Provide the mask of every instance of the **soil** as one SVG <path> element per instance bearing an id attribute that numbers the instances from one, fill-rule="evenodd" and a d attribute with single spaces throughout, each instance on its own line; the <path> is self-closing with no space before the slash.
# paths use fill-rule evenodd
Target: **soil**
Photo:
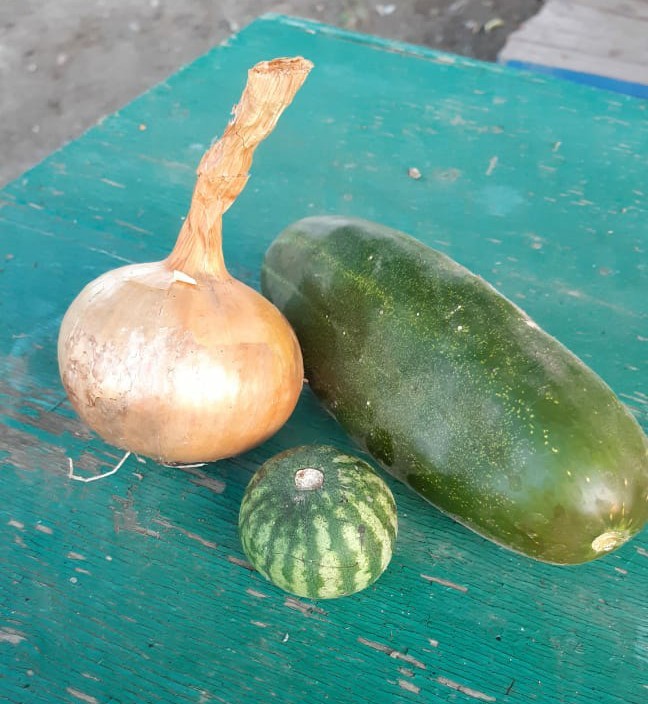
<path id="1" fill-rule="evenodd" d="M 286 0 L 280 3 L 266 0 L 50 0 L 0 0 L 0 187 L 67 141 L 75 138 L 104 115 L 109 114 L 267 11 L 312 18 L 333 25 L 487 60 L 495 60 L 509 33 L 541 8 L 543 0 L 402 0 L 387 4 L 354 0 Z"/>

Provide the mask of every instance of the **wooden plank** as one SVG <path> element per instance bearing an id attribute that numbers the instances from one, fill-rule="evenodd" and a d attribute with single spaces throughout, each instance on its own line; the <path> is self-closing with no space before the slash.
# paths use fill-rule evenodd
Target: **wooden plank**
<path id="1" fill-rule="evenodd" d="M 603 3 L 593 0 L 551 0 L 545 4 L 540 12 L 511 35 L 500 55 L 500 60 L 506 62 L 515 60 L 599 75 L 637 83 L 648 83 L 648 3 L 642 2 Z"/>
<path id="2" fill-rule="evenodd" d="M 533 34 L 529 32 L 529 24 L 520 33 L 523 37 L 526 33 L 529 40 L 548 46 L 570 48 L 581 52 L 587 56 L 616 58 L 627 61 L 634 58 L 639 64 L 648 58 L 648 21 L 639 20 L 607 13 L 577 4 L 571 5 L 559 2 L 554 4 L 550 3 L 542 14 L 542 22 L 535 23 Z"/>
<path id="3" fill-rule="evenodd" d="M 248 568 L 238 540 L 235 521 L 244 487 L 259 464 L 273 453 L 307 441 L 355 448 L 306 389 L 295 414 L 275 438 L 243 456 L 201 468 L 201 474 L 131 460 L 114 476 L 87 486 L 67 481 L 67 457 L 74 458 L 79 472 L 96 473 L 121 457 L 80 424 L 65 400 L 56 369 L 56 336 L 62 315 L 81 286 L 113 266 L 165 257 L 185 215 L 200 154 L 225 123 L 251 64 L 279 54 L 302 54 L 316 62 L 310 78 L 256 158 L 249 185 L 224 220 L 225 254 L 231 273 L 257 288 L 262 255 L 280 228 L 307 213 L 336 212 L 378 220 L 414 234 L 487 278 L 598 371 L 648 428 L 648 377 L 646 370 L 646 112 L 641 101 L 299 20 L 273 17 L 256 23 L 99 124 L 0 192 L 0 677 L 6 701 L 31 703 L 301 703 L 378 704 L 393 702 L 568 702 L 572 704 L 640 704 L 646 697 L 648 532 L 602 560 L 573 569 L 543 565 L 500 549 L 446 518 L 387 476 L 399 508 L 400 532 L 394 561 L 375 586 L 353 597 L 320 604 L 288 597 Z"/>
<path id="4" fill-rule="evenodd" d="M 633 60 L 629 62 L 607 56 L 585 55 L 581 49 L 572 50 L 566 45 L 558 47 L 544 45 L 535 41 L 527 41 L 522 38 L 513 38 L 507 45 L 507 51 L 501 55 L 501 60 L 508 62 L 516 60 L 523 61 L 519 57 L 524 57 L 523 62 L 526 63 L 559 68 L 636 83 L 644 83 L 646 79 L 646 71 Z"/>
<path id="5" fill-rule="evenodd" d="M 569 4 L 582 5 L 616 17 L 624 17 L 636 20 L 644 20 L 648 21 L 648 0 L 566 0 Z"/>

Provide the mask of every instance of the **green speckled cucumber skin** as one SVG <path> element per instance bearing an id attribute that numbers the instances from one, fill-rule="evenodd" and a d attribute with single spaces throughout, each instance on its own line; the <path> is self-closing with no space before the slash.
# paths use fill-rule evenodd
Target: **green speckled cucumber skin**
<path id="1" fill-rule="evenodd" d="M 239 514 L 239 536 L 248 559 L 261 574 L 284 590 L 299 596 L 317 599 L 342 597 L 360 591 L 376 581 L 390 562 L 397 533 L 397 516 L 395 502 L 387 485 L 366 462 L 330 446 L 320 445 L 305 445 L 282 452 L 266 461 L 254 476 L 245 491 Z"/>
<path id="2" fill-rule="evenodd" d="M 542 561 L 563 564 L 579 564 L 606 554 L 640 531 L 648 518 L 648 461 L 646 437 L 636 421 L 607 386 L 592 370 L 480 277 L 409 236 L 374 223 L 334 216 L 307 218 L 287 228 L 268 249 L 262 269 L 262 291 L 287 316 L 301 343 L 309 385 L 346 431 L 390 472 L 448 515 L 500 545 Z"/>

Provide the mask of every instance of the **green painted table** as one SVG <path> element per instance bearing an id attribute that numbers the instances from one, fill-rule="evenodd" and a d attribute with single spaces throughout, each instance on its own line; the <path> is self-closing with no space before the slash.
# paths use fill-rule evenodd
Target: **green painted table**
<path id="1" fill-rule="evenodd" d="M 117 475 L 89 485 L 67 480 L 68 456 L 87 474 L 107 469 L 121 457 L 77 422 L 58 381 L 55 345 L 61 316 L 81 286 L 101 273 L 124 263 L 162 258 L 171 247 L 189 203 L 197 161 L 212 138 L 220 133 L 253 63 L 279 55 L 302 54 L 316 62 L 314 71 L 270 139 L 258 150 L 251 181 L 225 220 L 225 255 L 232 273 L 257 287 L 262 253 L 281 228 L 307 213 L 338 212 L 374 219 L 410 232 L 488 278 L 599 372 L 647 426 L 646 223 L 648 103 L 422 49 L 355 35 L 305 21 L 273 16 L 258 21 L 50 157 L 0 192 L 0 559 L 0 701 L 27 703 L 258 702 L 539 702 L 639 704 L 648 700 L 648 532 L 596 563 L 572 568 L 546 566 L 502 550 L 447 519 L 404 487 L 389 480 L 400 510 L 400 535 L 393 563 L 376 585 L 353 597 L 318 604 L 290 598 L 248 569 L 238 541 L 235 522 L 243 489 L 256 467 L 276 451 L 304 442 L 326 441 L 352 451 L 351 443 L 306 390 L 292 419 L 272 440 L 242 457 L 184 471 L 130 460 Z"/>

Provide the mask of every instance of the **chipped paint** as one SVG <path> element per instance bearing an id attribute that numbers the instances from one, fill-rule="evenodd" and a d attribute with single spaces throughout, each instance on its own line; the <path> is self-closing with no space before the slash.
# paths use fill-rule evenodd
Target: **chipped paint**
<path id="1" fill-rule="evenodd" d="M 459 692 L 467 696 L 481 701 L 492 702 L 496 701 L 496 698 L 442 676 L 438 676 L 436 680 L 439 684 Z"/>
<path id="2" fill-rule="evenodd" d="M 8 643 L 13 645 L 17 645 L 26 640 L 27 640 L 26 636 L 22 633 L 14 629 L 7 627 L 2 627 L 0 630 L 0 642 Z"/>
<path id="3" fill-rule="evenodd" d="M 408 680 L 398 679 L 398 686 L 405 690 L 416 694 L 420 694 L 420 688 L 416 685 Z"/>
<path id="4" fill-rule="evenodd" d="M 121 189 L 125 189 L 126 185 L 104 177 L 99 179 L 99 181 L 103 182 L 105 184 L 115 188 Z"/>
<path id="5" fill-rule="evenodd" d="M 222 494 L 226 488 L 226 483 L 209 475 L 208 473 L 196 467 L 188 466 L 177 466 L 177 469 L 191 475 L 190 483 L 200 487 L 203 487 L 216 494 Z"/>
<path id="6" fill-rule="evenodd" d="M 249 571 L 255 572 L 256 571 L 254 567 L 251 563 L 247 561 L 234 556 L 228 555 L 226 558 L 229 562 L 245 569 Z"/>
<path id="7" fill-rule="evenodd" d="M 142 234 L 152 235 L 155 234 L 146 229 L 132 223 L 127 222 L 119 219 L 117 219 L 113 222 L 119 226 L 129 229 Z"/>
<path id="8" fill-rule="evenodd" d="M 113 516 L 113 526 L 115 534 L 125 531 L 141 534 L 149 537 L 160 538 L 160 533 L 141 525 L 138 520 L 138 513 L 133 507 L 133 500 L 130 498 L 124 498 L 115 496 L 114 499 L 118 504 L 119 508 L 112 506 Z"/>
<path id="9" fill-rule="evenodd" d="M 208 540 L 193 532 L 162 519 L 155 519 L 154 522 L 166 528 L 178 531 L 188 538 L 192 540 L 196 541 L 202 545 L 211 549 L 216 549 L 219 545 L 212 541 Z"/>
<path id="10" fill-rule="evenodd" d="M 425 581 L 436 583 L 443 586 L 447 587 L 465 594 L 468 591 L 468 587 L 463 586 L 447 580 L 440 578 L 424 574 L 421 574 L 421 576 Z"/>
<path id="11" fill-rule="evenodd" d="M 67 687 L 66 690 L 71 696 L 87 704 L 100 704 L 98 699 L 93 696 L 87 694 L 75 688 L 71 687 Z"/>
<path id="12" fill-rule="evenodd" d="M 400 660 L 408 663 L 419 669 L 426 670 L 426 665 L 412 656 L 397 650 L 388 645 L 361 637 L 358 637 L 358 642 L 368 647 L 383 653 L 392 658 Z"/>
<path id="13" fill-rule="evenodd" d="M 269 595 L 263 593 L 251 588 L 247 588 L 249 589 L 246 589 L 246 593 L 256 598 L 264 599 L 269 598 Z"/>
<path id="14" fill-rule="evenodd" d="M 284 606 L 297 611 L 308 617 L 315 617 L 327 615 L 327 612 L 321 608 L 313 604 L 307 603 L 293 597 L 287 597 L 284 602 Z"/>
<path id="15" fill-rule="evenodd" d="M 487 176 L 491 176 L 497 166 L 498 162 L 498 158 L 497 156 L 493 156 L 489 161 L 489 163 L 486 172 L 485 170 L 485 175 Z"/>

